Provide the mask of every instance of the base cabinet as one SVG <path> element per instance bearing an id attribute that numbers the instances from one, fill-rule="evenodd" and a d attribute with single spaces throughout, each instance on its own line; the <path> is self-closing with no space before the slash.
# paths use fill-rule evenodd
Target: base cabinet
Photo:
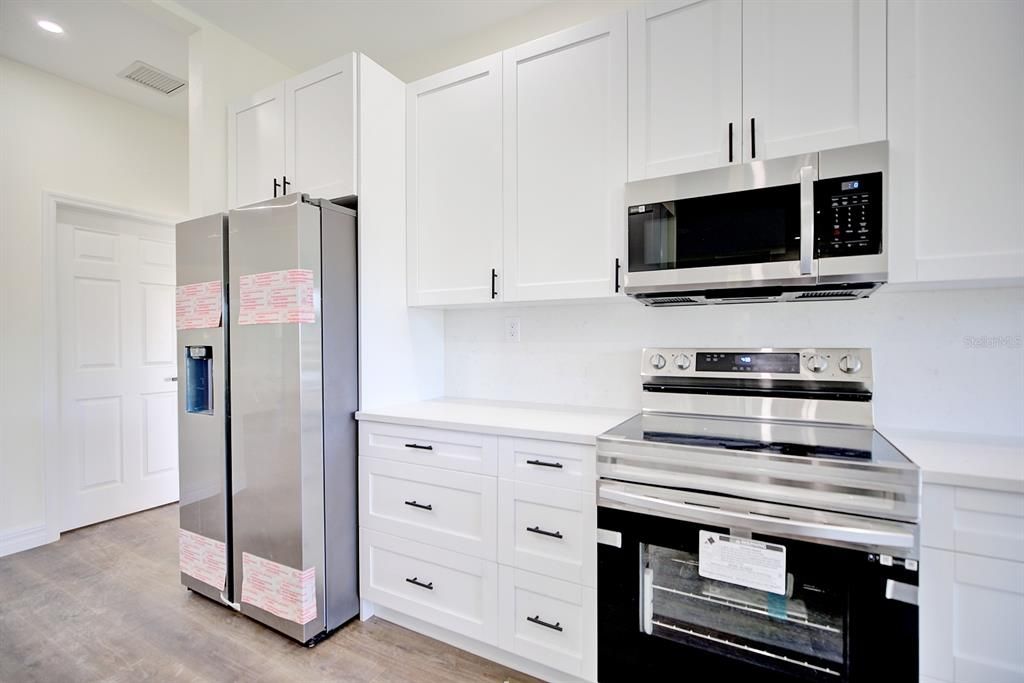
<path id="1" fill-rule="evenodd" d="M 497 648 L 543 668 L 551 680 L 596 680 L 596 507 L 593 474 L 596 457 L 595 446 L 364 421 L 360 423 L 360 597 L 377 606 Z M 586 471 L 589 484 L 580 477 Z"/>

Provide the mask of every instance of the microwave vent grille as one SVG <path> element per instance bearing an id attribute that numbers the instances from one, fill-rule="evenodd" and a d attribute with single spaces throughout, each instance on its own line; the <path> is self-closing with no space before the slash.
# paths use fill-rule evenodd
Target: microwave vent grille
<path id="1" fill-rule="evenodd" d="M 690 297 L 682 297 L 676 296 L 674 297 L 664 297 L 646 298 L 642 300 L 644 304 L 652 307 L 663 306 L 696 305 L 702 302 Z"/>
<path id="2" fill-rule="evenodd" d="M 861 290 L 853 290 L 848 289 L 844 290 L 819 290 L 799 293 L 795 298 L 796 300 L 819 299 L 852 299 L 859 298 L 865 293 Z"/>

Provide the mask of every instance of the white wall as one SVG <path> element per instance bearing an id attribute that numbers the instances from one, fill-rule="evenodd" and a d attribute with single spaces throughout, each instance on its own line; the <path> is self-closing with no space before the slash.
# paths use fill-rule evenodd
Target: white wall
<path id="1" fill-rule="evenodd" d="M 42 425 L 43 401 L 41 382 L 44 365 L 54 361 L 42 357 L 42 271 L 41 248 L 42 192 L 49 190 L 161 215 L 182 216 L 187 212 L 187 135 L 185 123 L 0 57 L 0 544 L 14 532 L 34 528 L 44 522 Z"/>
<path id="2" fill-rule="evenodd" d="M 788 303 L 654 309 L 632 302 L 452 310 L 446 312 L 446 394 L 450 396 L 528 401 L 639 409 L 640 350 L 645 346 L 701 346 L 752 347 L 853 346 L 871 348 L 874 366 L 876 423 L 883 426 L 1024 437 L 1024 288 L 900 292 L 882 290 L 862 301 Z M 503 342 L 502 331 L 505 317 L 521 318 L 521 343 Z"/>

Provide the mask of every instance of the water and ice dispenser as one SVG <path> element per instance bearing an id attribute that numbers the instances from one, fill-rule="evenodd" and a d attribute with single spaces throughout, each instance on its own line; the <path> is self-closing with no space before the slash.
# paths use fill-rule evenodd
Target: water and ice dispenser
<path id="1" fill-rule="evenodd" d="M 191 413 L 212 415 L 214 411 L 213 400 L 213 350 L 211 346 L 185 346 L 185 388 L 186 412 Z"/>

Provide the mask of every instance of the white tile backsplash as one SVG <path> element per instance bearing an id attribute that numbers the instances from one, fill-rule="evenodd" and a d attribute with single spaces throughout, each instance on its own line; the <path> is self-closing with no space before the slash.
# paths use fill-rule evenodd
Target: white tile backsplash
<path id="1" fill-rule="evenodd" d="M 447 310 L 445 316 L 445 392 L 448 396 L 639 409 L 639 350 L 645 346 L 778 346 L 850 346 L 871 348 L 875 372 L 875 423 L 917 429 L 1024 437 L 1024 288 L 1015 288 L 921 291 L 880 291 L 866 301 L 814 302 L 652 309 L 631 301 L 527 307 Z M 521 343 L 504 341 L 505 319 L 513 309 L 521 322 Z"/>

